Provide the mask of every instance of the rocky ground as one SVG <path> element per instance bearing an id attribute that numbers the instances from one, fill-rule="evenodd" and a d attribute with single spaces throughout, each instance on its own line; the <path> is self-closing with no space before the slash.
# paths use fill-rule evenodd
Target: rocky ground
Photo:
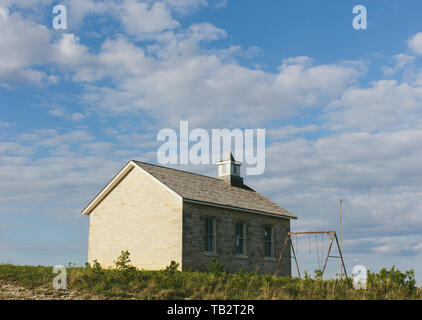
<path id="1" fill-rule="evenodd" d="M 82 295 L 78 292 L 63 290 L 55 290 L 51 288 L 42 287 L 34 289 L 27 289 L 19 286 L 10 282 L 0 280 L 0 300 L 73 300 L 96 299 L 101 299 L 100 297 L 94 296 L 90 296 Z"/>

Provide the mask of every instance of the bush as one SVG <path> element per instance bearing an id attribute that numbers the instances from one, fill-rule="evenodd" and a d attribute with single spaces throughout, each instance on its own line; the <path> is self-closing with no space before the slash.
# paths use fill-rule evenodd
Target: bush
<path id="1" fill-rule="evenodd" d="M 218 275 L 224 272 L 224 266 L 219 263 L 218 262 L 215 258 L 212 258 L 212 262 L 211 263 L 208 267 L 207 269 L 208 271 L 209 272 L 213 274 Z"/>
<path id="2" fill-rule="evenodd" d="M 130 265 L 130 255 L 129 251 L 125 250 L 127 251 L 122 251 L 121 254 L 115 262 L 116 268 L 118 272 L 118 276 L 119 276 L 121 280 L 125 281 L 133 280 L 136 276 L 138 271 L 136 267 Z"/>
<path id="3" fill-rule="evenodd" d="M 415 292 L 416 286 L 416 282 L 413 268 L 412 269 L 404 272 L 404 273 L 397 269 L 396 271 L 394 264 L 391 269 L 382 268 L 378 274 L 372 273 L 368 270 L 368 277 L 367 279 L 368 289 L 376 289 L 381 290 L 385 292 L 391 289 L 400 289 L 405 290 L 411 294 Z"/>
<path id="4" fill-rule="evenodd" d="M 171 261 L 170 265 L 166 267 L 164 271 L 167 273 L 173 273 L 171 274 L 178 272 L 179 263 L 174 262 L 176 261 Z"/>
<path id="5" fill-rule="evenodd" d="M 104 270 L 102 268 L 100 264 L 97 260 L 96 258 L 93 262 L 93 264 L 92 269 L 90 266 L 90 269 L 94 275 L 98 276 L 102 276 L 104 274 Z"/>
<path id="6" fill-rule="evenodd" d="M 315 279 L 319 279 L 322 280 L 323 276 L 323 272 L 320 270 L 318 269 L 314 271 L 315 277 Z"/>

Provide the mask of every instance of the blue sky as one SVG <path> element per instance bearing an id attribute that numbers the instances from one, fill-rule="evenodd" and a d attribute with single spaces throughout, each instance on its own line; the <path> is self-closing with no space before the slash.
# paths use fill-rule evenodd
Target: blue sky
<path id="1" fill-rule="evenodd" d="M 414 268 L 419 282 L 422 275 L 422 151 L 422 33 L 420 1 L 321 1 L 183 0 L 143 1 L 129 0 L 113 1 L 73 0 L 61 1 L 68 9 L 68 30 L 52 29 L 52 8 L 60 2 L 47 0 L 0 1 L 0 261 L 24 264 L 83 264 L 87 257 L 88 219 L 79 212 L 129 158 L 156 163 L 157 133 L 164 128 L 178 128 L 179 120 L 189 120 L 190 128 L 264 128 L 267 132 L 266 171 L 262 176 L 245 177 L 249 185 L 296 214 L 300 218 L 292 223 L 293 231 L 338 229 L 338 199 L 344 199 L 345 226 L 344 249 L 348 269 L 360 263 L 372 270 L 395 265 L 402 269 Z M 365 4 L 368 14 L 368 30 L 356 30 L 352 28 L 353 6 Z M 182 168 L 215 177 L 215 166 L 190 166 Z M 304 262 L 305 269 L 316 269 L 309 259 Z"/>

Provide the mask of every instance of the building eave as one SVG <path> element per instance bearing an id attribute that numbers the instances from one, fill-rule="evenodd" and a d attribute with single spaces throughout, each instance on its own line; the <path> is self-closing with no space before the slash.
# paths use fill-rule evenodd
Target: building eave
<path id="1" fill-rule="evenodd" d="M 251 213 L 268 216 L 285 219 L 287 218 L 288 219 L 297 220 L 297 216 L 293 216 L 278 214 L 272 213 L 249 209 L 231 206 L 219 204 L 208 202 L 201 201 L 183 198 L 183 201 L 189 203 L 195 204 L 204 205 L 215 207 L 222 208 L 239 211 Z"/>
<path id="2" fill-rule="evenodd" d="M 91 212 L 102 200 L 124 177 L 132 170 L 135 165 L 134 161 L 129 161 L 113 178 L 94 198 L 82 211 L 82 214 L 87 215 L 89 215 Z"/>

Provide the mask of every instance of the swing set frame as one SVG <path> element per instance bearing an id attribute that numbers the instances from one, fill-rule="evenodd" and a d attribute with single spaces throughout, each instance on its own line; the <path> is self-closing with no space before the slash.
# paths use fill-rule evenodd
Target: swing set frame
<path id="1" fill-rule="evenodd" d="M 294 248 L 292 241 L 292 238 L 297 238 L 298 235 L 313 235 L 324 234 L 328 236 L 331 241 L 330 242 L 325 261 L 322 271 L 321 278 L 325 271 L 327 263 L 329 258 L 336 258 L 341 259 L 341 267 L 345 274 L 347 279 L 347 272 L 345 266 L 341 249 L 337 238 L 336 231 L 317 231 L 313 232 L 289 232 L 285 240 L 274 274 L 275 277 L 278 273 L 280 265 L 287 247 L 289 244 L 292 252 L 299 278 L 301 278 L 299 267 Z M 334 242 L 334 239 L 337 246 L 339 252 L 339 256 L 330 256 L 332 246 Z M 288 258 L 293 258 L 289 254 Z"/>

